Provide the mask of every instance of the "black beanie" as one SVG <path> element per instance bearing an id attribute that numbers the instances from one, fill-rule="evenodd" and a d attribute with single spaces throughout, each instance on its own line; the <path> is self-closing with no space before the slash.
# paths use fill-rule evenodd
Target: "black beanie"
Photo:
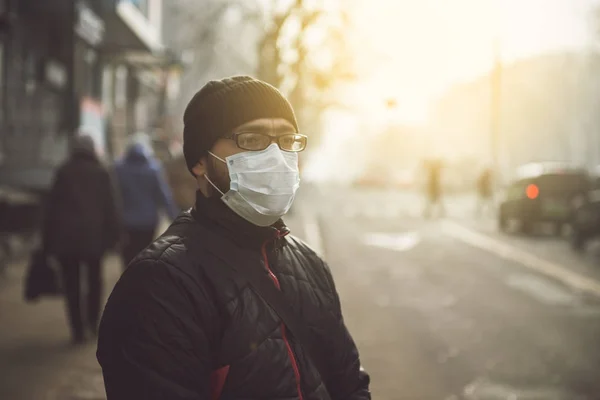
<path id="1" fill-rule="evenodd" d="M 248 76 L 236 76 L 216 81 L 210 81 L 199 91 L 193 97 L 188 104 L 184 113 L 184 138 L 183 150 L 187 166 L 190 171 L 214 144 L 220 137 L 233 131 L 236 127 L 256 119 L 265 118 L 284 118 L 294 125 L 297 131 L 297 123 L 292 106 L 282 94 L 274 87 L 267 83 Z"/>

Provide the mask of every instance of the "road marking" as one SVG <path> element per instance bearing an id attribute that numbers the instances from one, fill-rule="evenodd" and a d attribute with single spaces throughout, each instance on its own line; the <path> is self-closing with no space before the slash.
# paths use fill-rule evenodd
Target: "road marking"
<path id="1" fill-rule="evenodd" d="M 355 206 L 349 205 L 345 205 L 342 209 L 342 214 L 346 219 L 350 219 L 355 218 L 358 214 L 358 210 Z"/>
<path id="2" fill-rule="evenodd" d="M 420 235 L 416 232 L 409 232 L 402 234 L 376 233 L 368 233 L 363 236 L 362 242 L 369 246 L 378 247 L 401 252 L 410 250 L 419 244 L 421 240 Z"/>
<path id="3" fill-rule="evenodd" d="M 463 398 L 470 400 L 483 399 L 496 400 L 494 399 L 517 400 L 560 399 L 577 399 L 582 400 L 582 398 L 557 387 L 515 387 L 494 382 L 486 378 L 479 378 L 467 385 L 463 391 Z"/>
<path id="4" fill-rule="evenodd" d="M 364 218 L 371 219 L 401 218 L 404 217 L 420 217 L 420 213 L 419 210 L 412 207 L 405 207 L 389 203 L 384 203 L 377 205 L 347 205 L 342 207 L 340 213 L 346 219 Z"/>
<path id="5" fill-rule="evenodd" d="M 321 256 L 324 256 L 324 249 L 320 226 L 317 218 L 314 213 L 310 212 L 306 212 L 304 215 L 304 229 L 307 243 L 311 246 L 314 251 Z"/>
<path id="6" fill-rule="evenodd" d="M 546 275 L 558 280 L 568 285 L 577 290 L 595 295 L 600 297 L 600 282 L 596 281 L 573 272 L 561 265 L 541 258 L 495 239 L 467 228 L 455 222 L 444 220 L 442 226 L 445 233 L 470 245 L 476 247 L 486 250 L 502 258 L 516 262 L 530 269 Z"/>
<path id="7" fill-rule="evenodd" d="M 551 305 L 558 305 L 567 306 L 576 304 L 576 297 L 573 293 L 557 283 L 546 278 L 542 277 L 538 274 L 524 274 L 510 274 L 506 280 L 506 284 L 511 287 L 522 292 L 544 304 Z"/>

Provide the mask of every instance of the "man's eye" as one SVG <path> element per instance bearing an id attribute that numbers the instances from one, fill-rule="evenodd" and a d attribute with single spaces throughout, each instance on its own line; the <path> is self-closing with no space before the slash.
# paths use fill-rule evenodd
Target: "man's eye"
<path id="1" fill-rule="evenodd" d="M 240 136 L 240 144 L 241 144 L 248 147 L 253 146 L 258 146 L 262 144 L 264 139 L 262 136 L 254 134 L 249 134 L 245 135 Z"/>
<path id="2" fill-rule="evenodd" d="M 260 142 L 260 139 L 261 138 L 252 136 L 253 137 L 250 137 L 246 138 L 246 142 L 250 144 L 255 144 Z"/>

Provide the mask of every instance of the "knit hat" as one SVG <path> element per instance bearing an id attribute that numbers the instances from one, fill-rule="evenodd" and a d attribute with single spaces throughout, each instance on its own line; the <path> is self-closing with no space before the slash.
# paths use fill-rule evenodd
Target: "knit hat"
<path id="1" fill-rule="evenodd" d="M 190 171 L 215 143 L 221 137 L 233 131 L 236 127 L 256 119 L 265 118 L 283 118 L 289 121 L 298 130 L 297 123 L 292 106 L 282 94 L 274 87 L 267 83 L 248 76 L 236 76 L 216 81 L 210 81 L 201 90 L 197 92 L 188 104 L 184 113 L 184 137 L 183 151 L 187 166 Z"/>

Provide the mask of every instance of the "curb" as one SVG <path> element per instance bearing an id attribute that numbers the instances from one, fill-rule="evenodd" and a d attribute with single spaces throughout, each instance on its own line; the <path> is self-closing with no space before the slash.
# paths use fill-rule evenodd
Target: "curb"
<path id="1" fill-rule="evenodd" d="M 528 269 L 539 273 L 553 279 L 566 285 L 577 291 L 600 297 L 600 282 L 596 280 L 572 271 L 568 267 L 555 262 L 544 259 L 536 255 L 466 227 L 458 223 L 450 221 L 445 221 L 442 227 L 445 233 L 469 245 L 489 252 L 499 257 L 516 263 Z"/>

